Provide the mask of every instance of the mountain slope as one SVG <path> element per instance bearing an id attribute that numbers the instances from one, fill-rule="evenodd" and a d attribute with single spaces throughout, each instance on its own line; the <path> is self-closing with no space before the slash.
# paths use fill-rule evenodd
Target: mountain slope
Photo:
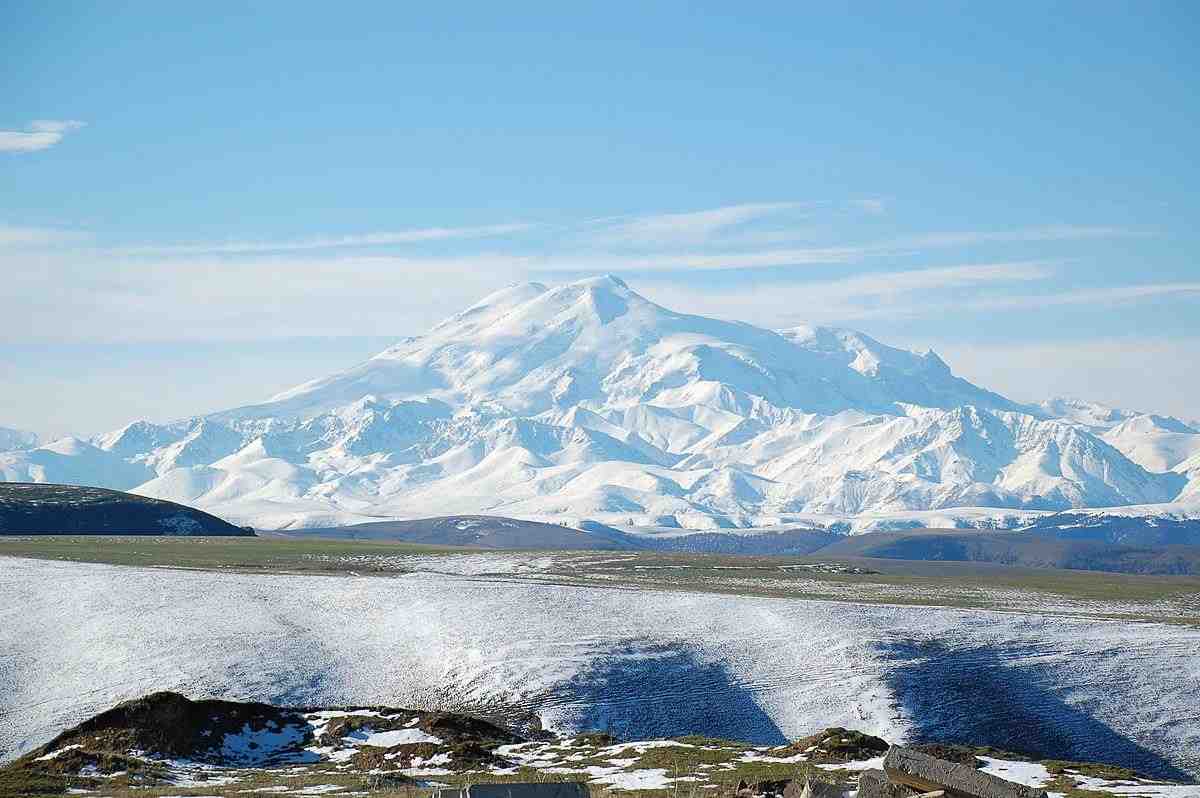
<path id="1" fill-rule="evenodd" d="M 1096 436 L 1109 427 L 1081 423 L 1063 414 L 1110 418 L 1110 428 L 1134 416 L 1083 405 L 1024 406 L 958 378 L 937 355 L 904 352 L 847 329 L 799 327 L 781 332 L 675 312 L 648 301 L 615 277 L 600 277 L 554 287 L 533 283 L 512 286 L 447 319 L 423 336 L 405 339 L 362 364 L 278 394 L 266 402 L 165 425 L 138 422 L 96 439 L 0 455 L 0 472 L 7 478 L 103 484 L 206 507 L 261 528 L 332 526 L 382 519 L 471 514 L 508 516 L 578 525 L 587 520 L 640 526 L 718 528 L 788 524 L 814 514 L 834 516 L 975 507 L 1047 510 L 1167 503 L 1178 498 L 1192 477 L 1182 471 L 1153 473 L 1124 455 L 1148 440 L 1135 425 L 1111 430 L 1114 443 Z"/>
<path id="2" fill-rule="evenodd" d="M 362 540 L 381 540 L 441 546 L 463 546 L 489 549 L 534 550 L 626 550 L 641 547 L 636 538 L 605 528 L 582 530 L 557 525 L 486 516 L 450 516 L 446 517 L 365 523 L 350 526 L 321 529 L 304 529 L 303 535 Z"/>
<path id="3" fill-rule="evenodd" d="M 616 277 L 601 277 L 552 288 L 533 283 L 501 291 L 438 325 L 428 335 L 403 341 L 354 369 L 280 393 L 269 402 L 220 415 L 226 418 L 308 416 L 371 395 L 387 400 L 430 395 L 456 404 L 493 403 L 517 414 L 530 415 L 587 402 L 599 402 L 612 407 L 628 407 L 655 399 L 665 391 L 691 385 L 729 386 L 739 393 L 757 396 L 778 407 L 827 413 L 850 409 L 891 412 L 900 404 L 931 398 L 937 406 L 952 406 L 965 395 L 985 406 L 1012 409 L 1015 404 L 963 382 L 930 360 L 928 368 L 908 374 L 908 381 L 893 379 L 898 370 L 851 369 L 846 350 L 824 346 L 825 330 L 812 345 L 797 345 L 795 330 L 786 335 L 748 325 L 672 312 L 641 297 Z M 846 334 L 847 344 L 899 353 L 862 336 Z"/>
<path id="4" fill-rule="evenodd" d="M 153 476 L 153 472 L 135 460 L 127 459 L 79 439 L 68 437 L 34 448 L 0 453 L 0 477 L 5 482 L 44 482 L 124 489 L 132 488 Z"/>
<path id="5" fill-rule="evenodd" d="M 0 426 L 0 452 L 32 448 L 38 445 L 38 437 L 36 433 Z"/>
<path id="6" fill-rule="evenodd" d="M 1200 524 L 1179 524 L 1179 540 L 1162 540 L 1115 543 L 1103 538 L 1082 538 L 1058 537 L 1053 529 L 1035 529 L 1019 532 L 917 530 L 901 532 L 877 532 L 843 538 L 817 551 L 816 556 L 832 558 L 847 557 L 911 560 L 984 562 L 1038 568 L 1060 568 L 1146 574 L 1200 574 Z"/>
<path id="7" fill-rule="evenodd" d="M 1200 431 L 1193 428 L 1176 419 L 1149 414 L 1143 414 L 1128 419 L 1104 433 L 1102 437 L 1132 460 L 1150 471 L 1161 472 L 1172 470 L 1188 459 L 1200 454 Z"/>

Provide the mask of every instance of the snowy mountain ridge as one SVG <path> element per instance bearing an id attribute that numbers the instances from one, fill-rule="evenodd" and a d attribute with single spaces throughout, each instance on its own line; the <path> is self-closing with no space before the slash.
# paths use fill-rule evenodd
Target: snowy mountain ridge
<path id="1" fill-rule="evenodd" d="M 198 506 L 240 523 L 276 528 L 461 513 L 484 513 L 576 524 L 589 520 L 636 526 L 708 528 L 775 526 L 823 516 L 891 515 L 995 507 L 998 516 L 1065 509 L 1168 505 L 1153 511 L 1189 511 L 1173 501 L 1200 501 L 1200 433 L 1179 421 L 1064 400 L 1025 406 L 957 377 L 939 356 L 895 349 L 855 331 L 811 326 L 778 331 L 667 310 L 637 294 L 616 277 L 599 277 L 551 288 L 537 283 L 516 284 L 345 371 L 286 390 L 263 403 L 163 425 L 140 421 L 88 441 L 69 439 L 37 449 L 0 454 L 0 476 L 7 480 L 62 481 L 113 487 Z"/>
<path id="2" fill-rule="evenodd" d="M 0 451 L 19 450 L 34 448 L 38 445 L 39 441 L 38 435 L 32 432 L 0 426 Z"/>

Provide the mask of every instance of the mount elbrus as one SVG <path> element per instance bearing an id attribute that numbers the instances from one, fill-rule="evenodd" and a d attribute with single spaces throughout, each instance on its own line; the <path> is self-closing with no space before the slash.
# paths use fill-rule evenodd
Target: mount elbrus
<path id="1" fill-rule="evenodd" d="M 576 524 L 589 520 L 615 525 L 698 528 L 755 527 L 805 522 L 828 526 L 846 518 L 851 529 L 887 527 L 887 519 L 921 518 L 920 525 L 1022 525 L 1044 512 L 1101 508 L 1119 515 L 1200 515 L 1200 431 L 1183 421 L 1061 400 L 1026 406 L 957 377 L 937 355 L 900 351 L 851 330 L 814 327 L 774 330 L 671 311 L 645 299 L 616 277 L 599 277 L 552 288 L 536 283 L 513 285 L 349 370 L 297 386 L 262 403 L 165 424 L 140 421 L 90 440 L 66 439 L 0 454 L 0 478 L 11 481 L 59 482 L 110 487 L 200 507 L 237 523 L 264 529 L 335 525 L 390 518 L 476 513 Z"/>

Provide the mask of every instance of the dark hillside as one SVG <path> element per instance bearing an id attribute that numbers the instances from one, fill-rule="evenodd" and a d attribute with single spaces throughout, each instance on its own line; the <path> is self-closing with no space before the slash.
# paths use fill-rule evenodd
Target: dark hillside
<path id="1" fill-rule="evenodd" d="M 586 531 L 553 524 L 482 515 L 463 515 L 395 521 L 372 522 L 341 527 L 305 529 L 280 533 L 290 537 L 324 537 L 359 540 L 392 541 L 442 546 L 468 546 L 492 549 L 611 550 L 639 548 L 636 539 L 610 528 L 599 525 Z"/>
<path id="2" fill-rule="evenodd" d="M 179 504 L 101 488 L 39 483 L 0 483 L 0 535 L 57 534 L 115 534 L 197 536 L 203 535 L 252 536 L 251 530 L 233 525 L 205 512 Z"/>
<path id="3" fill-rule="evenodd" d="M 871 533 L 847 537 L 819 550 L 817 554 L 823 557 L 858 557 L 907 560 L 984 562 L 1004 565 L 1043 568 L 1060 568 L 1130 573 L 1187 575 L 1200 573 L 1200 545 L 1126 545 L 1099 540 L 1060 538 L 1039 534 L 1033 530 L 1018 532 L 993 532 L 925 529 L 897 532 Z"/>

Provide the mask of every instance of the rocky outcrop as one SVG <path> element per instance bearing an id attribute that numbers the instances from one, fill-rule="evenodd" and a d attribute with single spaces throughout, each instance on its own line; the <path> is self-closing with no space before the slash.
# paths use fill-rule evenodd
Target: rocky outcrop
<path id="1" fill-rule="evenodd" d="M 906 747 L 892 746 L 884 760 L 883 772 L 891 784 L 910 789 L 923 794 L 939 792 L 947 798 L 1047 798 L 1046 790 L 1015 783 L 978 770 L 971 766 L 947 761 Z"/>
<path id="2" fill-rule="evenodd" d="M 521 734 L 488 720 L 461 714 L 385 707 L 278 707 L 260 703 L 189 699 L 176 693 L 159 692 L 118 705 L 78 725 L 0 769 L 0 795 L 48 795 L 87 791 L 119 796 L 139 795 L 146 788 L 203 787 L 206 795 L 274 794 L 304 796 L 306 790 L 412 794 L 414 790 L 442 789 L 441 798 L 580 798 L 592 789 L 678 797 L 682 788 L 714 798 L 841 798 L 856 788 L 862 798 L 1046 798 L 1046 787 L 1063 794 L 1083 783 L 1094 792 L 1119 794 L 1131 784 L 1148 790 L 1159 784 L 1124 769 L 1065 762 L 1033 763 L 1015 755 L 956 746 L 939 746 L 954 762 L 852 730 L 832 728 L 785 746 L 762 748 L 728 740 L 695 737 L 618 743 L 602 732 L 557 737 L 541 732 Z M 1000 778 L 995 772 L 1027 781 L 1023 784 Z"/>

